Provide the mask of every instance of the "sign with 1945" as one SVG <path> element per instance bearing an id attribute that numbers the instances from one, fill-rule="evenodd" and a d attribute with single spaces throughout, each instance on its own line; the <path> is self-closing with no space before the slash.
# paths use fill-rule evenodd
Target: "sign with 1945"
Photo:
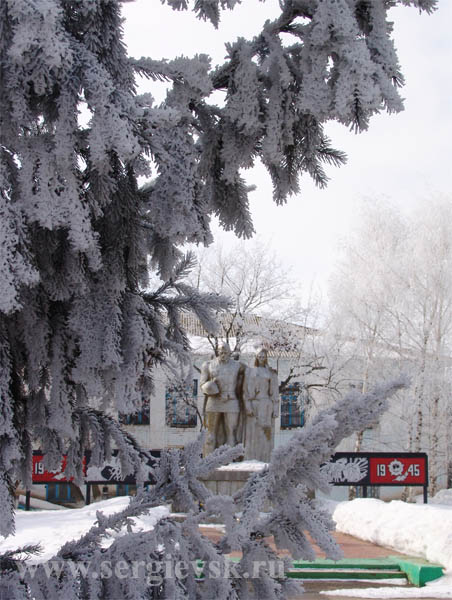
<path id="1" fill-rule="evenodd" d="M 428 456 L 424 453 L 352 453 L 338 452 L 332 456 L 331 460 L 322 466 L 322 470 L 327 476 L 330 482 L 334 485 L 351 486 L 349 485 L 368 486 L 428 486 Z"/>
<path id="2" fill-rule="evenodd" d="M 427 485 L 427 456 L 418 455 L 413 457 L 398 456 L 394 457 L 371 457 L 369 462 L 370 464 L 370 476 L 371 484 L 376 485 Z"/>

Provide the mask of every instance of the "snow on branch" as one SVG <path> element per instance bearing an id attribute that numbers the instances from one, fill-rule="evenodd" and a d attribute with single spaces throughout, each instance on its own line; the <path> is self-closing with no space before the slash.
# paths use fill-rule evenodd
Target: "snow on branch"
<path id="1" fill-rule="evenodd" d="M 339 558 L 338 549 L 327 532 L 334 528 L 328 515 L 316 510 L 306 495 L 306 489 L 319 489 L 327 493 L 329 489 L 327 477 L 320 469 L 321 464 L 327 461 L 340 441 L 354 432 L 375 423 L 386 408 L 388 398 L 408 383 L 406 379 L 400 379 L 377 387 L 368 394 L 350 393 L 331 407 L 320 412 L 303 429 L 296 432 L 288 444 L 278 447 L 273 451 L 268 469 L 252 476 L 236 496 L 244 503 L 241 525 L 249 533 L 257 526 L 257 531 L 263 536 L 274 535 L 278 547 L 289 549 L 293 555 L 311 560 L 315 556 L 311 546 L 303 532 L 303 528 L 309 532 L 330 558 Z M 266 502 L 270 502 L 274 508 L 271 513 L 258 524 L 259 514 Z"/>

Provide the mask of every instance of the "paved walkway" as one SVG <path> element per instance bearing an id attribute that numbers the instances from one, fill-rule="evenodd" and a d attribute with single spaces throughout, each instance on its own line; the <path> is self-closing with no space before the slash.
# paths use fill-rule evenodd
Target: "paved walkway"
<path id="1" fill-rule="evenodd" d="M 363 581 L 317 580 L 307 580 L 303 582 L 305 592 L 294 600 L 356 600 L 356 598 L 326 594 L 320 594 L 320 592 L 328 592 L 328 590 L 375 587 L 389 587 L 394 589 L 394 594 L 393 598 L 397 598 L 396 587 L 392 584 L 384 584 L 377 581 L 367 582 Z M 349 535 L 344 534 L 334 531 L 333 535 L 337 542 L 341 547 L 344 554 L 344 558 L 383 558 L 389 556 L 404 556 L 393 550 L 364 541 Z M 222 536 L 221 530 L 213 527 L 201 527 L 201 532 L 214 542 L 219 540 Z M 314 544 L 313 546 L 316 551 L 318 558 L 325 558 L 324 553 Z M 268 538 L 268 542 L 274 547 L 272 538 Z M 240 553 L 234 552 L 231 556 L 240 556 Z M 281 555 L 286 554 L 282 550 Z M 406 589 L 406 585 L 400 589 Z M 433 599 L 422 599 L 425 600 L 435 600 Z"/>
<path id="2" fill-rule="evenodd" d="M 349 535 L 334 531 L 333 536 L 341 547 L 344 554 L 344 558 L 381 558 L 389 556 L 402 556 L 402 554 L 393 550 L 359 539 Z M 319 548 L 314 545 L 318 557 L 323 558 L 326 556 L 321 552 Z"/>
<path id="3" fill-rule="evenodd" d="M 349 535 L 337 532 L 333 532 L 333 536 L 341 547 L 344 554 L 344 558 L 381 558 L 389 556 L 403 555 L 395 551 L 359 539 Z M 223 535 L 222 531 L 213 527 L 204 527 L 200 526 L 201 532 L 216 543 Z M 325 558 L 325 554 L 314 544 L 312 544 L 319 558 Z M 273 548 L 275 548 L 272 537 L 267 540 Z M 240 556 L 240 552 L 233 552 L 231 556 Z M 280 555 L 289 554 L 283 550 Z"/>

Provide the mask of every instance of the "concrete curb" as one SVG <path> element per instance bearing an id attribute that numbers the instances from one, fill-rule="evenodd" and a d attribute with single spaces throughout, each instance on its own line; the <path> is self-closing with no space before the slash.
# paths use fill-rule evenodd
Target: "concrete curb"
<path id="1" fill-rule="evenodd" d="M 426 583 L 440 578 L 443 574 L 443 567 L 439 565 L 430 563 L 418 558 L 400 559 L 400 557 L 387 557 L 393 559 L 398 562 L 400 568 L 406 575 L 408 579 L 414 586 L 421 587 L 425 586 Z"/>

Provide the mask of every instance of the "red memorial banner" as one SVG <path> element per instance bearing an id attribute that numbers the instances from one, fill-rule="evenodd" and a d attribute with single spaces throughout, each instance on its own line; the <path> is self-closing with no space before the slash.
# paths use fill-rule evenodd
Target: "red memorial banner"
<path id="1" fill-rule="evenodd" d="M 422 456 L 414 457 L 407 457 L 400 456 L 396 457 L 370 457 L 370 485 L 398 485 L 402 484 L 409 485 L 426 485 L 427 477 L 426 458 Z"/>
<path id="2" fill-rule="evenodd" d="M 73 480 L 73 477 L 68 479 L 65 475 L 65 471 L 67 462 L 67 456 L 63 455 L 59 469 L 50 471 L 47 471 L 44 467 L 44 456 L 45 455 L 33 452 L 33 463 L 32 480 L 33 484 L 46 483 L 67 483 Z M 83 472 L 86 473 L 86 459 L 84 456 L 83 461 Z"/>

